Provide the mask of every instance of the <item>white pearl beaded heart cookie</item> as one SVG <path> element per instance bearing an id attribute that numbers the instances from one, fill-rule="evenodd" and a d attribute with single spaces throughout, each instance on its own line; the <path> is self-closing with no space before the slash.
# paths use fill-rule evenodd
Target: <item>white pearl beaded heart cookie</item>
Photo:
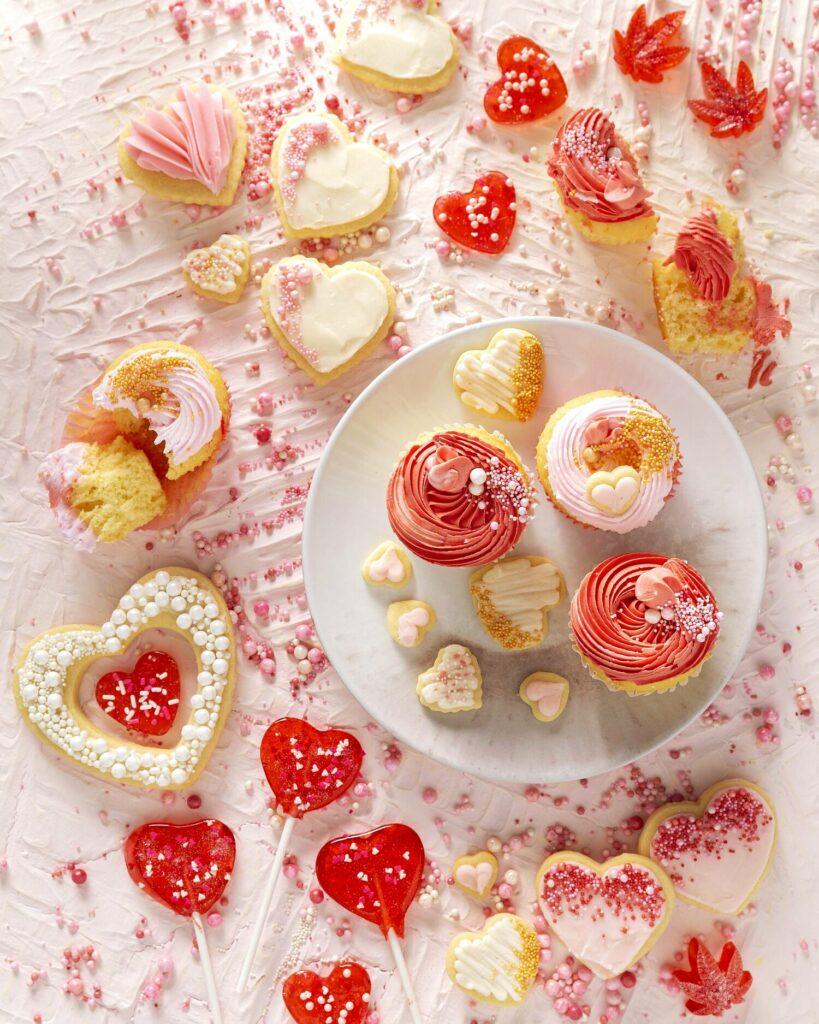
<path id="1" fill-rule="evenodd" d="M 251 257 L 249 244 L 238 235 L 223 234 L 210 246 L 193 250 L 183 259 L 182 268 L 185 281 L 195 293 L 203 297 L 230 304 L 238 302 L 242 295 L 250 273 Z"/>
<path id="2" fill-rule="evenodd" d="M 181 789 L 193 784 L 214 748 L 230 708 L 235 676 L 235 652 L 232 625 L 227 607 L 215 586 L 203 575 L 193 570 L 171 567 L 150 572 L 131 586 L 102 626 L 72 625 L 53 628 L 35 638 L 23 652 L 15 673 L 14 694 L 24 719 L 40 740 L 82 768 L 103 778 L 146 788 Z M 196 662 L 196 686 L 188 701 L 188 714 L 174 747 L 147 746 L 106 731 L 84 712 L 79 694 L 84 675 L 94 661 L 125 653 L 129 645 L 146 630 L 163 629 L 189 642 Z"/>

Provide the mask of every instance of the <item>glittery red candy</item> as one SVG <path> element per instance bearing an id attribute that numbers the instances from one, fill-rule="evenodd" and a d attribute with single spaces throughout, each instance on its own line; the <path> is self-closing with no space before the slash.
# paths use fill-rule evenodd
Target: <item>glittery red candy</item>
<path id="1" fill-rule="evenodd" d="M 177 663 L 170 655 L 159 651 L 148 651 L 139 658 L 131 672 L 116 670 L 103 675 L 97 682 L 95 694 L 98 705 L 110 717 L 129 731 L 154 736 L 163 736 L 172 728 L 180 704 L 180 683 Z"/>
<path id="2" fill-rule="evenodd" d="M 663 79 L 663 72 L 679 65 L 689 52 L 689 47 L 666 45 L 678 32 L 684 17 L 684 11 L 670 12 L 648 24 L 645 4 L 641 4 L 632 16 L 625 34 L 615 29 L 613 36 L 614 59 L 621 71 L 635 80 L 659 84 Z"/>
<path id="3" fill-rule="evenodd" d="M 371 984 L 369 975 L 365 968 L 354 962 L 346 962 L 336 965 L 328 976 L 323 978 L 312 971 L 304 971 L 291 974 L 284 982 L 282 995 L 287 1009 L 297 1024 L 363 1024 L 369 1012 Z"/>
<path id="4" fill-rule="evenodd" d="M 265 731 L 260 750 L 262 766 L 269 784 L 284 812 L 299 819 L 309 812 L 323 808 L 337 799 L 352 785 L 360 769 L 364 752 L 358 741 L 350 734 L 341 730 L 318 730 L 305 721 L 287 716 L 275 722 Z"/>
<path id="5" fill-rule="evenodd" d="M 561 73 L 547 52 L 531 39 L 521 36 L 514 36 L 502 41 L 497 53 L 497 62 L 501 71 L 501 78 L 487 89 L 484 99 L 484 108 L 489 118 L 497 123 L 510 124 L 522 124 L 538 120 L 553 112 L 565 103 L 567 96 L 567 88 Z"/>
<path id="6" fill-rule="evenodd" d="M 134 882 L 156 900 L 180 915 L 187 917 L 206 913 L 221 896 L 231 876 L 235 859 L 235 838 L 229 827 L 216 819 L 206 819 L 183 825 L 170 823 L 148 823 L 137 828 L 126 839 L 124 849 L 127 869 Z"/>
<path id="7" fill-rule="evenodd" d="M 438 198 L 435 202 L 433 210 L 435 220 L 441 230 L 463 247 L 490 254 L 498 254 L 506 248 L 514 227 L 516 216 L 516 194 L 514 186 L 504 173 L 491 171 L 477 178 L 471 191 L 467 193 L 450 192 Z"/>
<path id="8" fill-rule="evenodd" d="M 723 72 L 706 63 L 700 65 L 706 99 L 689 100 L 689 106 L 696 118 L 709 125 L 711 136 L 718 138 L 737 137 L 752 131 L 763 118 L 768 94 L 767 88 L 756 91 L 752 74 L 747 64 L 742 60 L 738 66 L 736 86 L 732 85 Z"/>
<path id="9" fill-rule="evenodd" d="M 743 969 L 741 955 L 733 943 L 729 942 L 724 945 L 718 962 L 704 944 L 693 937 L 688 944 L 689 970 L 674 970 L 673 975 L 687 999 L 685 1006 L 690 1013 L 700 1016 L 721 1016 L 724 1011 L 742 1002 L 752 983 L 752 975 Z"/>
<path id="10" fill-rule="evenodd" d="M 328 895 L 350 912 L 378 926 L 385 936 L 391 929 L 401 938 L 404 933 L 404 917 L 421 885 L 425 856 L 422 840 L 412 828 L 399 823 L 385 825 L 368 833 L 339 838 L 326 843 L 319 851 L 316 862 L 316 871 L 319 883 Z"/>

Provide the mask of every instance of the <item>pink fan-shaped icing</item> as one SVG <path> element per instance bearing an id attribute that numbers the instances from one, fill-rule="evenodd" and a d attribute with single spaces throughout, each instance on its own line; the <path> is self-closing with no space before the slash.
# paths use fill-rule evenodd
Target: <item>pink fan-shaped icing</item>
<path id="1" fill-rule="evenodd" d="M 199 181 L 216 195 L 224 187 L 231 159 L 235 130 L 234 118 L 221 92 L 213 93 L 203 81 L 194 87 L 184 86 L 179 88 L 176 101 L 171 103 L 169 110 L 148 110 L 143 119 L 133 121 L 130 134 L 123 140 L 126 151 L 142 169 L 165 174 L 174 179 Z"/>

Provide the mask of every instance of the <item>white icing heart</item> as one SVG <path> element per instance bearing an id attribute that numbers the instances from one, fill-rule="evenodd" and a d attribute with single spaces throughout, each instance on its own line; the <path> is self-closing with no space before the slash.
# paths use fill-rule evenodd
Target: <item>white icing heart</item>
<path id="1" fill-rule="evenodd" d="M 452 644 L 439 650 L 434 666 L 418 676 L 417 693 L 422 703 L 432 710 L 444 712 L 456 712 L 476 709 L 480 708 L 482 700 L 482 679 L 478 665 L 468 648 L 457 644 Z"/>
<path id="2" fill-rule="evenodd" d="M 454 938 L 450 946 L 447 968 L 450 975 L 457 985 L 473 997 L 504 1005 L 517 1005 L 525 998 L 536 976 L 540 950 L 537 934 L 531 926 L 513 914 L 498 914 L 490 919 L 482 930 L 476 934 L 464 933 Z"/>
<path id="3" fill-rule="evenodd" d="M 461 885 L 474 891 L 479 894 L 485 892 L 491 882 L 494 872 L 493 866 L 489 863 L 483 861 L 476 864 L 462 864 L 455 870 L 455 878 Z"/>
<path id="4" fill-rule="evenodd" d="M 191 570 L 162 568 L 143 577 L 131 586 L 107 621 L 98 628 L 70 627 L 53 629 L 37 637 L 25 651 L 16 672 L 15 695 L 24 719 L 38 736 L 81 767 L 110 779 L 150 788 L 180 788 L 191 784 L 201 771 L 216 742 L 229 708 L 233 684 L 235 655 L 232 623 L 220 593 L 207 578 Z M 93 660 L 120 654 L 139 633 L 149 628 L 161 628 L 183 636 L 191 645 L 198 666 L 197 686 L 190 699 L 190 714 L 181 729 L 180 741 L 173 747 L 148 746 L 113 736 L 97 726 L 81 709 L 79 690 L 86 669 Z"/>
<path id="5" fill-rule="evenodd" d="M 346 61 L 381 73 L 395 79 L 419 79 L 433 77 L 444 69 L 453 56 L 453 38 L 451 28 L 441 19 L 428 13 L 428 3 L 403 0 L 346 0 L 337 36 L 338 53 Z"/>
<path id="6" fill-rule="evenodd" d="M 592 475 L 589 479 L 588 491 L 591 501 L 600 509 L 612 515 L 621 515 L 630 508 L 639 493 L 640 481 L 636 474 L 623 475 L 613 481 L 605 480 L 597 482 L 598 478 L 612 475 L 600 472 Z"/>

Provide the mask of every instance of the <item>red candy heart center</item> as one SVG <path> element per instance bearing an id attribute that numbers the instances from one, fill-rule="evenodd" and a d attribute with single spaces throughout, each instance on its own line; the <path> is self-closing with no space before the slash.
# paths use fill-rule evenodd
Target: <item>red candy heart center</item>
<path id="1" fill-rule="evenodd" d="M 318 730 L 305 721 L 294 718 L 284 718 L 273 723 L 263 737 L 260 750 L 262 766 L 269 784 L 285 813 L 297 818 L 327 805 L 339 798 L 353 783 L 360 769 L 364 752 L 355 737 L 342 730 Z"/>
<path id="2" fill-rule="evenodd" d="M 222 894 L 231 876 L 235 859 L 235 838 L 228 826 L 214 818 L 183 825 L 168 823 L 148 823 L 135 829 L 126 840 L 124 848 L 127 869 L 134 882 L 156 900 L 183 917 L 207 913 Z"/>
<path id="3" fill-rule="evenodd" d="M 350 912 L 378 926 L 385 936 L 393 929 L 399 937 L 403 936 L 405 915 L 420 887 L 424 867 L 425 853 L 421 839 L 414 830 L 403 824 L 389 824 L 368 833 L 344 837 L 330 841 L 320 849 L 316 862 L 316 871 L 319 883 L 328 895 Z"/>
<path id="4" fill-rule="evenodd" d="M 283 987 L 283 998 L 288 1011 L 298 1024 L 362 1024 L 369 1012 L 371 984 L 369 975 L 365 968 L 354 962 L 347 962 L 336 965 L 326 979 L 309 970 L 291 974 L 285 981 Z"/>
<path id="5" fill-rule="evenodd" d="M 513 36 L 501 43 L 496 57 L 501 73 L 501 78 L 489 87 L 484 98 L 484 107 L 488 116 L 497 123 L 514 124 L 528 123 L 544 117 L 564 104 L 567 98 L 567 88 L 562 75 L 547 52 L 531 39 L 520 36 Z"/>
<path id="6" fill-rule="evenodd" d="M 180 702 L 180 681 L 177 663 L 170 655 L 159 651 L 150 651 L 139 657 L 131 673 L 118 670 L 103 675 L 96 684 L 95 695 L 98 705 L 111 718 L 129 731 L 154 736 L 163 736 L 173 727 Z"/>
<path id="7" fill-rule="evenodd" d="M 516 194 L 514 186 L 504 173 L 491 171 L 480 176 L 469 193 L 450 192 L 440 197 L 435 201 L 433 212 L 435 220 L 441 230 L 460 245 L 477 251 L 493 254 L 501 253 L 508 244 L 516 220 Z"/>

